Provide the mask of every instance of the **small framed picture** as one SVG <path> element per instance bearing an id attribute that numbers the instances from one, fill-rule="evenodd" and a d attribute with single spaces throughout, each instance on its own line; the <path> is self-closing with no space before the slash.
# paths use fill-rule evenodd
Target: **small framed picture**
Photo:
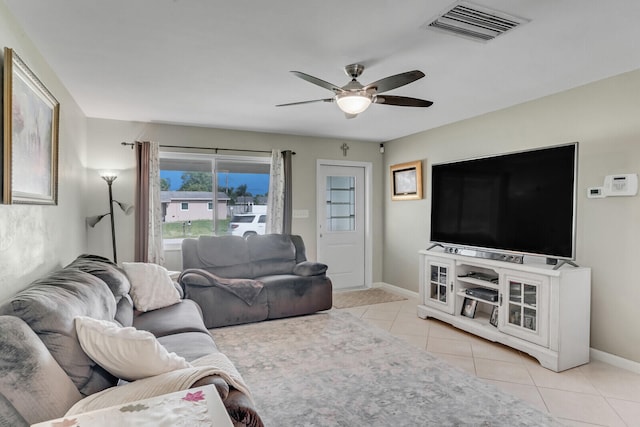
<path id="1" fill-rule="evenodd" d="M 498 326 L 498 306 L 494 306 L 491 313 L 490 320 L 490 324 L 496 327 Z"/>
<path id="2" fill-rule="evenodd" d="M 422 160 L 410 162 L 390 166 L 391 180 L 392 200 L 415 200 L 422 199 Z"/>
<path id="3" fill-rule="evenodd" d="M 467 298 L 465 298 L 464 301 L 462 310 L 461 314 L 467 317 L 474 318 L 478 302 L 478 301 L 473 299 Z"/>

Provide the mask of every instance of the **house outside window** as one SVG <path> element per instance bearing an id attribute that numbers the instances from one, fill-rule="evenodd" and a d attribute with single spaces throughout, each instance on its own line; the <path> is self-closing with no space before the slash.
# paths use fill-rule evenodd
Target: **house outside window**
<path id="1" fill-rule="evenodd" d="M 268 199 L 268 193 L 270 166 L 270 156 L 258 157 L 168 152 L 160 152 L 161 203 L 163 223 L 163 238 L 166 249 L 178 248 L 183 238 L 205 235 L 219 235 L 230 234 L 229 221 L 234 215 L 255 212 L 265 212 Z"/>

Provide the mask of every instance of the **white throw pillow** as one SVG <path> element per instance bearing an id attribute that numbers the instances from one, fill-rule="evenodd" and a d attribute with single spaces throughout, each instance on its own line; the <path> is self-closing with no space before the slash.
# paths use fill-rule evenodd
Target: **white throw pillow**
<path id="1" fill-rule="evenodd" d="M 131 288 L 130 293 L 136 309 L 144 312 L 172 305 L 180 301 L 180 295 L 169 275 L 167 269 L 159 265 L 151 263 L 132 263 L 124 262 L 122 265 L 128 277 L 131 284 Z"/>
<path id="2" fill-rule="evenodd" d="M 76 330 L 81 347 L 92 360 L 116 377 L 129 381 L 132 381 L 161 374 L 179 369 L 192 367 L 184 358 L 169 352 L 160 344 L 152 333 L 131 327 L 121 327 L 114 323 L 104 320 L 99 320 L 83 316 L 79 316 L 75 318 Z"/>

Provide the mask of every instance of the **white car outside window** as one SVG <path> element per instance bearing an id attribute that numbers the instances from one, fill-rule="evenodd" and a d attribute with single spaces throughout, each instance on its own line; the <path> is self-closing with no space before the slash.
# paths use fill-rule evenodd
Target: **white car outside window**
<path id="1" fill-rule="evenodd" d="M 229 229 L 230 234 L 245 237 L 258 234 L 261 235 L 265 234 L 266 218 L 266 214 L 238 214 L 233 216 L 229 224 L 228 231 Z"/>

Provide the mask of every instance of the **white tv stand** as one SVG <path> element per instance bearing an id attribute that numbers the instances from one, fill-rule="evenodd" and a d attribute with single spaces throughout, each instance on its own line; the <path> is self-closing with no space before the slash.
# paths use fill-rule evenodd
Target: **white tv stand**
<path id="1" fill-rule="evenodd" d="M 432 317 L 489 340 L 501 343 L 526 353 L 537 359 L 546 368 L 558 372 L 589 362 L 590 324 L 590 268 L 564 266 L 558 269 L 543 263 L 516 264 L 488 259 L 476 258 L 434 250 L 420 250 L 420 304 L 417 308 L 417 315 L 424 319 Z M 469 295 L 467 289 L 479 288 L 495 295 L 495 302 L 485 296 Z M 466 300 L 476 307 L 462 315 Z"/>

